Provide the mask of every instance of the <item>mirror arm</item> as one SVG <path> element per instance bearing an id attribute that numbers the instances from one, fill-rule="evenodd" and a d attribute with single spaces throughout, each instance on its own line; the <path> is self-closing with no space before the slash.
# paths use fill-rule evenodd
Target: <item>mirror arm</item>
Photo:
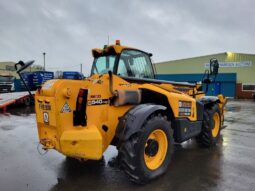
<path id="1" fill-rule="evenodd" d="M 20 72 L 17 72 L 25 87 L 28 92 L 31 99 L 32 101 L 34 98 L 29 88 L 25 82 L 25 81 Z M 16 66 L 15 65 L 15 67 L 16 67 Z"/>
<path id="2" fill-rule="evenodd" d="M 16 70 L 16 71 L 25 87 L 28 92 L 31 99 L 32 100 L 34 100 L 34 98 L 29 88 L 25 82 L 24 78 L 22 77 L 21 72 L 26 68 L 22 69 L 23 66 L 24 68 L 25 64 L 23 61 L 20 61 L 14 65 Z M 22 66 L 18 69 L 18 65 Z M 30 64 L 31 65 L 34 61 Z"/>

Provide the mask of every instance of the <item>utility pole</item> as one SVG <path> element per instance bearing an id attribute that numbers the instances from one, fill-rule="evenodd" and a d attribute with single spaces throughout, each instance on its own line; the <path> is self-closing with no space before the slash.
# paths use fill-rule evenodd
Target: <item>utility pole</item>
<path id="1" fill-rule="evenodd" d="M 82 62 L 80 65 L 80 71 L 82 74 Z"/>
<path id="2" fill-rule="evenodd" d="M 45 65 L 45 57 L 46 53 L 44 52 L 43 53 L 44 66 L 44 72 L 46 70 Z"/>

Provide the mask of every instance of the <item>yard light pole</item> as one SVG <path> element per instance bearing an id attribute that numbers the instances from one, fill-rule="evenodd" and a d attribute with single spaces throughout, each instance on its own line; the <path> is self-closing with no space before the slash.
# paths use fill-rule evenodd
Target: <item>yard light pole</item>
<path id="1" fill-rule="evenodd" d="M 44 72 L 45 70 L 45 57 L 46 53 L 44 52 L 43 51 L 43 55 L 44 65 Z"/>

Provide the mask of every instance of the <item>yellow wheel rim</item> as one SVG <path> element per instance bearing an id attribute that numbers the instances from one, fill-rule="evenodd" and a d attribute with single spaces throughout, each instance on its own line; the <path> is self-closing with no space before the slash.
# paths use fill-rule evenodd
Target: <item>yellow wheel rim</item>
<path id="1" fill-rule="evenodd" d="M 212 130 L 212 135 L 213 137 L 217 137 L 220 127 L 220 118 L 219 113 L 215 112 L 217 113 L 214 113 L 213 118 L 214 122 L 214 126 Z"/>
<path id="2" fill-rule="evenodd" d="M 165 159 L 167 152 L 168 146 L 168 142 L 167 137 L 164 131 L 157 129 L 152 132 L 147 139 L 145 146 L 144 157 L 145 163 L 147 167 L 151 170 L 155 170 L 155 169 L 159 168 Z M 148 153 L 148 150 L 152 151 L 150 147 L 154 148 L 152 149 L 153 151 Z M 156 145 L 156 150 L 155 148 Z"/>

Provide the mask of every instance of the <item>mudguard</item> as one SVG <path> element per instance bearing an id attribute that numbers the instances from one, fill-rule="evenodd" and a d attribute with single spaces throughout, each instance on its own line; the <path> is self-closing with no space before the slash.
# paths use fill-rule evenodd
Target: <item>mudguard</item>
<path id="1" fill-rule="evenodd" d="M 161 105 L 147 104 L 141 104 L 129 110 L 124 116 L 120 118 L 119 123 L 116 130 L 116 137 L 120 142 L 128 140 L 131 135 L 133 135 L 133 134 L 141 131 L 141 128 L 147 118 L 153 113 L 157 111 L 163 111 L 167 109 L 166 107 Z"/>
<path id="2" fill-rule="evenodd" d="M 200 98 L 199 101 L 200 103 L 201 101 L 204 105 L 212 103 L 219 103 L 220 101 L 218 97 L 214 96 L 204 96 Z"/>

